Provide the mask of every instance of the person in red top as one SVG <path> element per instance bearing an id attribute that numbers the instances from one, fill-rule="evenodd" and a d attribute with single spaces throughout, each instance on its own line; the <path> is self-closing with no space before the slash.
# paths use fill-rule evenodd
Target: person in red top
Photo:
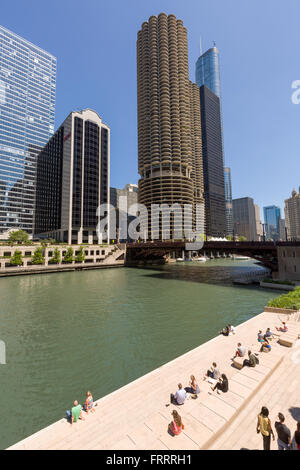
<path id="1" fill-rule="evenodd" d="M 181 417 L 176 410 L 174 410 L 172 411 L 173 421 L 169 424 L 168 429 L 169 431 L 173 436 L 178 435 L 181 433 L 182 429 L 184 429 L 184 425 L 183 425 Z"/>

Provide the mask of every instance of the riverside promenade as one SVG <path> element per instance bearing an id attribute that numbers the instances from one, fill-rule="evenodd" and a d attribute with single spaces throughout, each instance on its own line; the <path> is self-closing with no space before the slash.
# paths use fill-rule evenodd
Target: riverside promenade
<path id="1" fill-rule="evenodd" d="M 70 425 L 64 418 L 9 448 L 13 450 L 55 449 L 66 450 L 70 449 L 149 450 L 250 449 L 262 449 L 262 437 L 256 433 L 256 425 L 257 415 L 263 405 L 269 408 L 272 425 L 280 411 L 286 416 L 286 423 L 293 433 L 296 426 L 296 420 L 300 420 L 300 343 L 291 348 L 283 347 L 274 338 L 271 353 L 259 353 L 260 363 L 254 369 L 245 367 L 240 371 L 233 367 L 231 359 L 236 349 L 237 341 L 254 352 L 259 352 L 260 345 L 257 341 L 257 333 L 260 328 L 264 332 L 269 326 L 273 332 L 276 325 L 280 326 L 279 315 L 275 313 L 265 312 L 254 317 L 236 328 L 236 335 L 227 337 L 218 336 L 116 391 L 100 399 L 95 413 L 85 416 L 86 420 Z M 175 393 L 179 382 L 187 387 L 191 373 L 196 376 L 201 392 L 197 400 L 189 399 L 181 406 L 168 405 L 171 392 Z M 217 364 L 221 373 L 225 373 L 229 380 L 229 392 L 221 395 L 212 392 L 208 383 L 202 380 L 205 373 L 214 360 Z M 185 429 L 179 436 L 171 437 L 166 430 L 171 419 L 171 411 L 176 408 L 182 417 Z M 280 315 L 281 320 L 288 320 L 289 331 L 300 333 L 300 314 Z M 83 397 L 79 397 L 74 389 L 74 397 L 82 404 Z M 277 444 L 272 442 L 272 448 L 277 449 Z"/>

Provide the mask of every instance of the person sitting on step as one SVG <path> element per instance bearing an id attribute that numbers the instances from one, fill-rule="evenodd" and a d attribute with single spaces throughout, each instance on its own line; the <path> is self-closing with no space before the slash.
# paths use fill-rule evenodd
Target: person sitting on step
<path id="1" fill-rule="evenodd" d="M 197 382 L 194 375 L 191 375 L 190 379 L 191 379 L 189 383 L 189 387 L 185 387 L 185 391 L 192 394 L 197 395 L 200 393 L 200 390 Z"/>
<path id="2" fill-rule="evenodd" d="M 286 322 L 282 321 L 282 327 L 276 327 L 276 329 L 277 331 L 286 332 L 288 331 L 288 326 L 287 328 Z"/>
<path id="3" fill-rule="evenodd" d="M 173 436 L 179 435 L 182 431 L 184 428 L 181 417 L 176 410 L 173 410 L 172 413 L 173 420 L 172 421 L 169 425 L 168 428 L 169 433 Z"/>
<path id="4" fill-rule="evenodd" d="M 217 383 L 214 387 L 211 387 L 211 388 L 214 392 L 217 388 L 217 393 L 220 394 L 221 394 L 221 392 L 225 393 L 228 392 L 228 388 L 229 388 L 228 384 L 228 380 L 225 374 L 222 374 L 221 377 Z"/>
<path id="5" fill-rule="evenodd" d="M 175 394 L 171 394 L 171 403 L 175 405 L 183 405 L 187 396 L 185 388 L 184 390 L 181 383 L 178 384 L 178 389 Z"/>

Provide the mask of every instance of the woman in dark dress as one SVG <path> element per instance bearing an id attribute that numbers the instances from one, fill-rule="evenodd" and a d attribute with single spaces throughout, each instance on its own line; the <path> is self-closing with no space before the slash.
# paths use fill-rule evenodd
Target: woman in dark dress
<path id="1" fill-rule="evenodd" d="M 219 378 L 219 382 L 213 387 L 211 387 L 214 392 L 217 388 L 217 393 L 220 394 L 220 392 L 226 393 L 227 392 L 228 392 L 229 385 L 228 384 L 228 380 L 225 374 L 222 374 L 220 380 Z"/>

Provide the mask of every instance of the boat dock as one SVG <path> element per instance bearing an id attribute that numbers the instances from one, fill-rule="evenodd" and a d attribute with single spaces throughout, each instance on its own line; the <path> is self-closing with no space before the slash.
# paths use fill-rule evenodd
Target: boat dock
<path id="1" fill-rule="evenodd" d="M 238 341 L 253 352 L 259 352 L 260 345 L 257 341 L 257 333 L 260 329 L 264 331 L 269 327 L 275 332 L 275 326 L 280 326 L 279 316 L 275 313 L 264 312 L 236 327 L 236 335 L 225 337 L 220 335 L 125 386 L 98 400 L 98 405 L 95 413 L 85 416 L 85 420 L 70 425 L 64 418 L 17 443 L 9 448 L 15 450 L 54 449 L 67 450 L 72 449 L 149 450 L 250 449 L 262 449 L 262 436 L 256 433 L 256 425 L 257 415 L 263 405 L 270 409 L 270 418 L 273 425 L 279 411 L 285 415 L 287 424 L 293 434 L 296 427 L 296 421 L 300 419 L 300 344 L 299 340 L 293 348 L 283 347 L 273 338 L 271 352 L 259 354 L 259 364 L 254 368 L 243 367 L 240 371 L 233 367 L 231 359 L 234 354 Z M 195 376 L 201 389 L 197 400 L 188 399 L 183 406 L 166 405 L 170 403 L 170 393 L 175 393 L 179 382 L 188 387 L 191 373 Z M 204 375 L 213 362 L 216 362 L 221 372 L 227 375 L 229 382 L 229 392 L 222 394 L 212 393 L 209 382 L 203 380 Z M 181 415 L 185 428 L 179 436 L 172 437 L 167 432 L 168 424 L 171 420 L 171 411 L 176 408 Z M 283 320 L 288 319 L 289 330 L 300 332 L 300 313 L 295 313 L 290 315 L 280 315 Z M 276 441 L 271 444 L 273 449 L 277 449 Z M 74 399 L 79 398 L 74 390 Z"/>

